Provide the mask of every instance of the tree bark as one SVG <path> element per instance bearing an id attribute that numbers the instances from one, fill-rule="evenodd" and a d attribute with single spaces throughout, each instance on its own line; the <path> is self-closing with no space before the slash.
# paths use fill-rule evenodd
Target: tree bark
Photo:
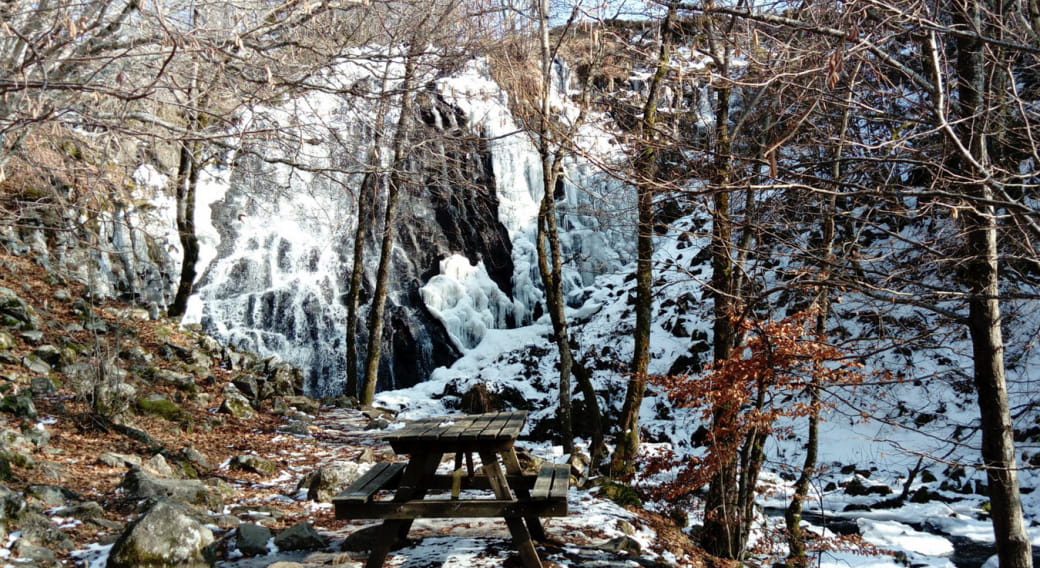
<path id="1" fill-rule="evenodd" d="M 987 85 L 985 58 L 986 47 L 979 38 L 958 37 L 956 41 L 958 81 L 958 133 L 974 164 L 965 164 L 963 170 L 974 175 L 976 180 L 963 185 L 963 192 L 973 204 L 963 217 L 967 262 L 964 277 L 968 293 L 968 326 L 972 344 L 974 368 L 973 374 L 979 407 L 982 438 L 982 458 L 987 478 L 997 553 L 1001 568 L 1032 568 L 1031 544 L 1023 519 L 1005 372 L 1004 347 L 1001 325 L 999 254 L 997 243 L 997 212 L 993 205 L 994 194 L 984 169 L 989 167 L 987 134 L 997 125 L 987 124 L 993 97 L 1001 96 Z M 982 30 L 984 25 L 1001 25 L 985 21 L 1002 12 L 988 2 L 966 0 L 954 14 L 967 29 Z"/>
<path id="2" fill-rule="evenodd" d="M 418 41 L 413 41 L 405 62 L 400 113 L 392 142 L 393 162 L 387 186 L 387 198 L 385 207 L 383 232 L 374 293 L 368 320 L 369 336 L 365 365 L 364 380 L 359 399 L 361 405 L 371 405 L 375 394 L 382 351 L 382 337 L 385 324 L 384 316 L 396 229 L 396 220 L 400 193 L 405 182 L 408 134 L 412 117 L 414 76 L 419 54 Z"/>
<path id="3" fill-rule="evenodd" d="M 381 146 L 383 142 L 383 131 L 387 97 L 384 92 L 383 102 L 379 106 L 369 160 L 369 170 L 364 175 L 358 191 L 357 225 L 355 230 L 353 252 L 353 260 L 346 303 L 347 312 L 345 330 L 346 364 L 346 379 L 344 393 L 349 396 L 359 396 L 360 373 L 357 346 L 358 311 L 360 306 L 360 295 L 364 276 L 365 248 L 374 215 L 375 197 L 380 185 L 382 161 Z"/>
<path id="4" fill-rule="evenodd" d="M 559 238 L 554 194 L 561 167 L 560 155 L 553 151 L 552 144 L 550 97 L 553 57 L 549 36 L 548 0 L 541 0 L 537 3 L 541 56 L 541 78 L 538 145 L 542 168 L 543 195 L 539 209 L 537 247 L 539 273 L 545 290 L 546 302 L 559 354 L 559 403 L 557 416 L 559 432 L 564 453 L 571 454 L 574 450 L 571 391 L 571 380 L 574 361 L 565 311 L 562 276 L 562 250 Z"/>
<path id="5" fill-rule="evenodd" d="M 199 167 L 197 162 L 200 144 L 196 141 L 181 141 L 178 171 L 176 179 L 176 224 L 183 253 L 178 287 L 173 301 L 167 311 L 167 315 L 172 318 L 183 317 L 197 276 L 196 267 L 199 254 L 199 247 L 194 218 Z"/>
<path id="6" fill-rule="evenodd" d="M 647 99 L 643 109 L 641 141 L 642 147 L 636 160 L 638 205 L 635 325 L 633 336 L 634 344 L 633 357 L 629 371 L 630 376 L 617 430 L 615 452 L 611 461 L 611 474 L 624 475 L 632 472 L 640 442 L 639 427 L 639 414 L 648 379 L 649 352 L 653 298 L 653 265 L 654 197 L 659 183 L 657 136 L 657 99 L 662 84 L 668 72 L 671 55 L 671 23 L 675 16 L 675 7 L 670 7 L 662 24 L 659 53 L 656 70 L 649 85 Z"/>

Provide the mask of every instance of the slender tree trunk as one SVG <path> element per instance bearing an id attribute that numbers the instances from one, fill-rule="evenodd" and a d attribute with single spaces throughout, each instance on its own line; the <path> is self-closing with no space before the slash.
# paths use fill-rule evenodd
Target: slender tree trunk
<path id="1" fill-rule="evenodd" d="M 380 185 L 382 162 L 381 146 L 383 142 L 383 130 L 385 123 L 386 106 L 385 101 L 389 98 L 384 96 L 379 106 L 369 160 L 369 169 L 364 175 L 358 191 L 357 223 L 354 239 L 352 268 L 348 288 L 345 341 L 346 351 L 346 375 L 345 394 L 349 396 L 359 396 L 359 365 L 357 349 L 358 312 L 360 305 L 360 295 L 364 277 L 365 246 L 374 216 L 375 197 Z"/>
<path id="2" fill-rule="evenodd" d="M 574 360 L 570 343 L 563 293 L 562 270 L 562 250 L 559 238 L 554 195 L 561 168 L 561 161 L 553 150 L 551 126 L 551 92 L 553 57 L 549 36 L 548 0 L 540 0 L 537 4 L 540 40 L 542 73 L 541 79 L 538 144 L 542 168 L 543 194 L 539 212 L 537 247 L 539 271 L 545 292 L 547 306 L 559 354 L 559 386 L 558 427 L 564 452 L 570 454 L 574 451 L 572 417 L 571 382 Z"/>
<path id="3" fill-rule="evenodd" d="M 731 357 L 738 335 L 733 319 L 736 308 L 734 279 L 735 273 L 732 252 L 732 223 L 730 207 L 731 143 L 729 129 L 729 87 L 718 90 L 716 117 L 716 145 L 715 172 L 712 179 L 713 193 L 713 226 L 710 246 L 712 270 L 711 287 L 714 301 L 713 326 L 713 355 L 715 362 Z M 721 463 L 712 465 L 718 469 L 710 480 L 705 502 L 705 518 L 702 545 L 709 554 L 728 559 L 738 559 L 744 553 L 741 538 L 741 513 L 738 501 L 738 489 L 739 477 L 737 456 L 733 455 Z M 723 403 L 714 413 L 713 429 L 718 437 L 732 435 L 726 426 L 727 418 L 734 410 Z M 712 443 L 733 448 L 737 442 L 732 439 L 716 439 Z"/>
<path id="4" fill-rule="evenodd" d="M 962 218 L 966 234 L 967 265 L 964 274 L 969 306 L 968 327 L 972 342 L 975 386 L 977 390 L 982 436 L 982 457 L 987 477 L 997 554 L 1001 568 L 1032 568 L 1031 543 L 1024 524 L 1018 481 L 1012 423 L 1007 390 L 1001 322 L 999 258 L 997 243 L 997 212 L 992 204 L 994 196 L 985 171 L 990 165 L 987 134 L 999 125 L 989 124 L 987 119 L 994 102 L 987 98 L 1000 96 L 987 84 L 985 58 L 986 50 L 995 49 L 984 45 L 981 39 L 960 37 L 956 38 L 958 82 L 958 132 L 975 165 L 962 169 L 974 175 L 977 181 L 966 183 L 963 191 L 974 203 Z M 967 29 L 984 30 L 984 22 L 1004 12 L 997 6 L 978 0 L 966 0 L 954 14 Z"/>
<path id="5" fill-rule="evenodd" d="M 851 114 L 854 87 L 859 70 L 858 64 L 851 74 L 842 117 L 838 132 L 839 141 L 834 151 L 831 175 L 834 190 L 821 202 L 820 217 L 822 221 L 822 235 L 819 255 L 821 284 L 815 301 L 819 311 L 816 317 L 815 330 L 818 337 L 824 337 L 827 331 L 827 321 L 831 299 L 828 281 L 835 261 L 837 194 L 842 185 L 843 172 L 842 161 Z M 801 471 L 794 485 L 792 499 L 785 512 L 785 522 L 788 534 L 789 551 L 786 564 L 791 568 L 806 568 L 808 564 L 804 532 L 801 527 L 803 505 L 809 491 L 812 479 L 816 472 L 819 447 L 819 427 L 821 404 L 819 379 L 812 375 L 807 390 L 809 402 L 806 449 Z"/>
<path id="6" fill-rule="evenodd" d="M 656 71 L 650 82 L 642 119 L 642 148 L 636 161 L 638 205 L 636 288 L 634 347 L 630 376 L 616 435 L 616 448 L 611 463 L 611 474 L 624 475 L 631 473 L 640 442 L 639 429 L 639 414 L 648 379 L 649 352 L 653 299 L 653 265 L 654 197 L 659 182 L 657 139 L 657 99 L 662 84 L 668 72 L 671 55 L 671 23 L 675 15 L 675 7 L 670 7 L 661 27 L 660 47 Z"/>
<path id="7" fill-rule="evenodd" d="M 409 151 L 407 147 L 409 130 L 412 117 L 414 76 L 418 56 L 418 41 L 413 41 L 413 46 L 406 59 L 403 80 L 401 89 L 402 95 L 400 114 L 392 142 L 393 162 L 387 187 L 387 195 L 380 255 L 374 292 L 368 320 L 369 338 L 365 364 L 364 380 L 359 400 L 362 405 L 371 405 L 375 393 L 382 350 L 383 331 L 385 323 L 384 316 L 396 229 L 396 219 L 400 193 L 405 182 L 406 173 L 404 169 Z"/>
<path id="8" fill-rule="evenodd" d="M 357 224 L 354 237 L 353 256 L 353 263 L 348 287 L 345 341 L 346 351 L 346 381 L 344 393 L 349 396 L 358 396 L 359 372 L 357 345 L 358 312 L 360 304 L 360 294 L 363 281 L 365 257 L 364 253 L 366 237 L 370 229 L 374 205 L 374 195 L 379 189 L 379 175 L 377 171 L 369 171 L 364 176 L 359 188 L 357 214 Z M 377 161 L 371 166 L 378 171 L 379 165 Z M 378 151 L 374 151 L 375 159 L 378 160 Z"/>
<path id="9" fill-rule="evenodd" d="M 181 145 L 178 170 L 176 181 L 176 224 L 183 253 L 179 282 L 175 297 L 167 312 L 168 316 L 172 318 L 183 316 L 197 276 L 196 269 L 199 253 L 199 247 L 194 218 L 197 186 L 200 166 L 197 162 L 201 144 L 195 141 L 183 141 Z M 191 123 L 198 122 L 192 119 Z"/>

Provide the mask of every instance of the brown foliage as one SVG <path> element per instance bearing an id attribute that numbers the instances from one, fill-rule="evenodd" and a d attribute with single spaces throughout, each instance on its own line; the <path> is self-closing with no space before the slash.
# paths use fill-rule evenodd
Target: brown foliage
<path id="1" fill-rule="evenodd" d="M 810 309 L 779 320 L 760 321 L 744 320 L 738 323 L 741 333 L 748 338 L 732 357 L 713 363 L 701 378 L 685 375 L 652 377 L 652 381 L 666 390 L 671 402 L 677 407 L 698 409 L 705 422 L 711 424 L 707 438 L 709 445 L 704 456 L 683 460 L 676 480 L 661 486 L 658 491 L 661 498 L 672 499 L 703 486 L 723 464 L 730 463 L 750 438 L 768 436 L 778 418 L 809 416 L 811 409 L 810 403 L 790 400 L 791 396 L 804 390 L 814 378 L 821 385 L 853 385 L 862 382 L 861 364 L 851 359 L 821 336 L 810 330 L 817 311 Z M 650 468 L 659 470 L 680 465 L 673 456 L 654 460 Z"/>

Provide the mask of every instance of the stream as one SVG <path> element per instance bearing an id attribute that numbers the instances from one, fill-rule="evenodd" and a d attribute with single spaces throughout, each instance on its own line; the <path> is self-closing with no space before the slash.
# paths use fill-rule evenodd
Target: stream
<path id="1" fill-rule="evenodd" d="M 996 553 L 994 544 L 975 540 L 964 536 L 956 536 L 945 533 L 937 529 L 928 522 L 909 522 L 904 519 L 903 523 L 918 531 L 940 536 L 950 541 L 954 550 L 949 559 L 956 568 L 980 568 L 991 557 Z M 859 527 L 857 523 L 858 518 L 832 514 L 828 515 L 815 512 L 803 512 L 803 520 L 819 527 L 824 527 L 837 534 L 844 535 L 859 534 Z M 765 513 L 768 517 L 783 519 L 784 515 L 783 509 L 773 508 L 766 508 Z M 1040 565 L 1040 555 L 1034 547 L 1033 565 Z"/>

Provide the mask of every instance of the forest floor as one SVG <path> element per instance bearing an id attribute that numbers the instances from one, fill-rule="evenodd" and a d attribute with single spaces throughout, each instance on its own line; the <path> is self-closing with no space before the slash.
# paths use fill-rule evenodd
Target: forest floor
<path id="1" fill-rule="evenodd" d="M 191 389 L 149 380 L 146 376 L 127 375 L 138 396 L 172 400 L 179 409 L 175 417 L 156 415 L 131 407 L 120 419 L 149 438 L 144 440 L 118 432 L 90 410 L 91 393 L 59 367 L 48 376 L 57 387 L 47 393 L 33 393 L 34 415 L 0 414 L 0 428 L 15 432 L 45 432 L 45 440 L 30 449 L 25 463 L 14 463 L 5 487 L 29 497 L 41 487 L 59 487 L 71 504 L 95 502 L 104 510 L 104 520 L 89 523 L 62 516 L 62 507 L 27 499 L 48 516 L 69 540 L 53 551 L 59 565 L 103 567 L 110 545 L 139 513 L 140 502 L 120 487 L 129 468 L 110 465 L 99 459 L 104 453 L 138 457 L 147 466 L 159 453 L 184 455 L 189 449 L 204 458 L 197 475 L 221 490 L 224 504 L 220 510 L 198 511 L 221 540 L 218 565 L 229 567 L 353 566 L 362 564 L 367 553 L 344 552 L 339 548 L 347 535 L 376 523 L 336 520 L 331 504 L 307 500 L 299 480 L 317 468 L 332 463 L 398 459 L 370 425 L 377 413 L 329 406 L 311 414 L 259 412 L 246 419 L 218 413 L 224 387 L 236 373 L 216 359 L 205 369 L 197 369 Z M 151 373 L 167 364 L 183 372 L 168 354 L 172 346 L 195 350 L 202 342 L 200 334 L 167 320 L 150 320 L 143 311 L 115 301 L 93 302 L 92 309 L 105 323 L 105 332 L 82 330 L 83 316 L 73 308 L 84 291 L 77 285 L 66 283 L 24 258 L 0 255 L 0 285 L 16 292 L 40 315 L 42 336 L 10 331 L 13 341 L 0 360 L 0 376 L 6 393 L 29 392 L 34 373 L 23 364 L 26 356 L 43 344 L 77 348 L 81 357 L 131 353 L 148 359 Z M 700 566 L 701 554 L 671 520 L 636 508 L 623 508 L 589 490 L 571 489 L 569 516 L 545 521 L 550 541 L 538 547 L 548 566 Z M 392 553 L 386 566 L 417 568 L 448 566 L 489 567 L 520 565 L 518 557 L 502 520 L 416 521 L 409 546 Z M 264 524 L 275 533 L 302 521 L 307 521 L 331 543 L 326 549 L 242 557 L 231 538 L 238 523 Z M 256 455 L 275 463 L 275 472 L 265 475 L 229 466 L 233 456 Z M 0 560 L 15 562 L 17 532 L 0 549 Z"/>

